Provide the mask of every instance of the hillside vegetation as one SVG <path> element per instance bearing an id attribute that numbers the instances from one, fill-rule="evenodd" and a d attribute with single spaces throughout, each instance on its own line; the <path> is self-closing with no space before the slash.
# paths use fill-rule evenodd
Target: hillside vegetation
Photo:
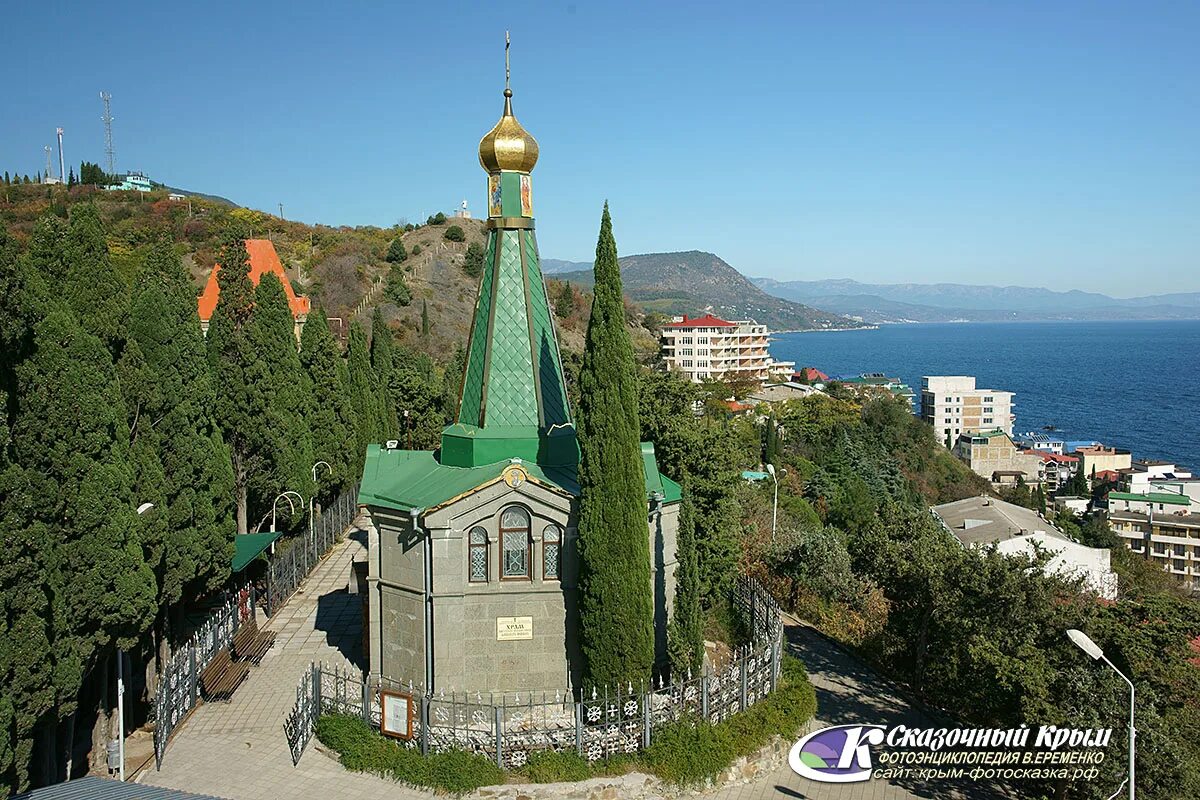
<path id="1" fill-rule="evenodd" d="M 708 307 L 717 315 L 729 319 L 754 319 L 774 330 L 842 329 L 862 326 L 857 321 L 767 294 L 725 261 L 711 253 L 696 251 L 657 253 L 627 256 L 619 259 L 625 293 L 633 300 L 648 310 L 671 314 L 699 315 Z M 555 277 L 590 284 L 590 270 L 557 273 Z"/>

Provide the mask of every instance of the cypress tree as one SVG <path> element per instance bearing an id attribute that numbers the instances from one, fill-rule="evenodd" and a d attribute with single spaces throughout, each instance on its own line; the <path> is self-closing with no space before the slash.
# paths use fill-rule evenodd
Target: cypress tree
<path id="1" fill-rule="evenodd" d="M 37 669 L 50 671 L 59 718 L 74 714 L 83 678 L 95 667 L 108 665 L 114 644 L 129 648 L 154 619 L 154 577 L 142 558 L 139 518 L 134 513 L 133 476 L 129 461 L 129 436 L 114 366 L 102 341 L 83 330 L 67 311 L 57 308 L 36 326 L 34 353 L 18 369 L 21 403 L 12 432 L 12 452 L 23 473 L 18 493 L 26 503 L 22 557 L 34 567 L 29 575 L 40 577 L 39 591 L 49 600 L 49 651 L 40 653 Z"/>
<path id="2" fill-rule="evenodd" d="M 430 331 L 430 325 L 427 306 L 427 301 L 423 299 L 422 302 L 421 325 L 421 331 L 423 338 L 428 339 Z"/>
<path id="3" fill-rule="evenodd" d="M 646 493 L 640 449 L 636 366 L 626 327 L 620 274 L 608 207 L 605 203 L 596 253 L 594 297 L 580 376 L 579 435 L 581 450 L 578 536 L 580 564 L 579 603 L 585 686 L 617 688 L 648 681 L 654 661 L 653 607 Z"/>
<path id="4" fill-rule="evenodd" d="M 300 359 L 312 387 L 313 399 L 308 417 L 308 424 L 312 434 L 315 454 L 330 464 L 332 474 L 319 470 L 318 496 L 327 502 L 335 497 L 338 489 L 350 485 L 358 476 L 354 474 L 355 462 L 356 427 L 349 389 L 347 370 L 329 326 L 324 310 L 319 308 L 309 316 L 302 333 Z"/>
<path id="5" fill-rule="evenodd" d="M 695 536 L 696 532 L 693 503 L 690 490 L 685 486 L 678 521 L 676 552 L 675 592 L 672 615 L 668 630 L 668 646 L 671 668 L 676 678 L 685 677 L 689 672 L 698 676 L 703 662 L 703 624 L 698 559 Z"/>
<path id="6" fill-rule="evenodd" d="M 355 449 L 354 474 L 361 476 L 367 445 L 381 441 L 382 433 L 378 425 L 378 403 L 366 336 L 358 321 L 352 321 L 349 331 L 347 364 L 349 395 L 355 426 L 354 437 Z"/>
<path id="7" fill-rule="evenodd" d="M 315 460 L 310 429 L 307 422 L 312 402 L 311 384 L 301 367 L 294 330 L 294 322 L 283 285 L 275 274 L 265 273 L 256 288 L 253 316 L 247 331 L 252 354 L 249 387 L 256 407 L 266 409 L 255 428 L 257 446 L 263 457 L 263 466 L 250 478 L 253 503 L 265 520 L 277 495 L 288 490 L 297 492 L 307 501 L 312 492 L 312 466 Z M 308 509 L 297 507 L 292 523 L 298 521 Z"/>
<path id="8" fill-rule="evenodd" d="M 96 207 L 92 202 L 73 206 L 65 242 L 66 275 L 62 288 L 63 297 L 84 329 L 101 339 L 117 359 L 123 345 L 128 313 L 128 291 L 111 265 L 104 229 Z"/>
<path id="9" fill-rule="evenodd" d="M 128 349 L 135 349 L 142 356 L 152 391 L 142 395 L 139 417 L 150 421 L 133 425 L 135 446 L 146 445 L 159 455 L 164 499 L 156 516 L 165 524 L 163 552 L 156 569 L 160 607 L 170 607 L 188 595 L 205 593 L 219 587 L 228 576 L 235 529 L 232 500 L 234 483 L 230 458 L 214 419 L 216 394 L 208 367 L 193 288 L 169 242 L 161 240 L 149 252 L 131 305 Z M 139 486 L 141 497 L 153 491 L 153 466 L 142 464 L 145 487 Z"/>
<path id="10" fill-rule="evenodd" d="M 224 238 L 218 260 L 221 268 L 218 274 L 219 300 L 211 318 L 207 338 L 207 358 L 215 391 L 215 418 L 228 448 L 233 475 L 237 534 L 249 532 L 250 496 L 250 480 L 262 466 L 264 455 L 257 447 L 266 411 L 265 399 L 252 393 L 253 376 L 250 371 L 253 353 L 248 341 L 248 327 L 253 311 L 253 289 L 249 276 L 249 263 L 243 237 L 237 233 Z"/>
<path id="11" fill-rule="evenodd" d="M 383 319 L 380 309 L 376 307 L 372 316 L 372 324 L 370 357 L 374 378 L 376 406 L 376 429 L 383 438 L 389 438 L 395 435 L 399 430 L 397 403 L 393 387 L 394 379 L 394 363 L 391 331 Z"/>

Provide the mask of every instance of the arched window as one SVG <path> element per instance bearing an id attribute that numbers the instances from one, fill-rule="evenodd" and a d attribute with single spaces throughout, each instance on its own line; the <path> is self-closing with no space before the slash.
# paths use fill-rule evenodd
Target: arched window
<path id="1" fill-rule="evenodd" d="M 500 575 L 501 579 L 530 579 L 531 520 L 529 513 L 519 506 L 511 506 L 503 510 L 500 521 L 500 538 L 501 556 Z"/>
<path id="2" fill-rule="evenodd" d="M 488 549 L 487 532 L 483 527 L 475 526 L 469 530 L 469 581 L 474 582 L 486 582 L 488 578 Z"/>
<path id="3" fill-rule="evenodd" d="M 546 526 L 543 532 L 543 544 L 542 548 L 543 560 L 543 569 L 542 576 L 544 580 L 559 580 L 561 576 L 561 554 L 562 532 L 558 525 L 551 524 Z"/>

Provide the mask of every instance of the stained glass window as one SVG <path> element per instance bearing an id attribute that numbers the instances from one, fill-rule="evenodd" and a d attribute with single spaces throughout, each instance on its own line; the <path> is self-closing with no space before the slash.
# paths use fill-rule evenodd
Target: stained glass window
<path id="1" fill-rule="evenodd" d="M 531 520 L 528 512 L 521 507 L 511 506 L 502 511 L 500 526 L 501 550 L 501 578 L 530 578 L 530 534 Z"/>
<path id="2" fill-rule="evenodd" d="M 556 525 L 552 524 L 545 527 L 543 534 L 543 580 L 559 580 L 561 565 L 561 544 L 562 536 L 561 529 Z"/>
<path id="3" fill-rule="evenodd" d="M 487 533 L 484 528 L 477 526 L 471 529 L 469 533 L 469 580 L 473 582 L 486 582 L 488 573 Z"/>

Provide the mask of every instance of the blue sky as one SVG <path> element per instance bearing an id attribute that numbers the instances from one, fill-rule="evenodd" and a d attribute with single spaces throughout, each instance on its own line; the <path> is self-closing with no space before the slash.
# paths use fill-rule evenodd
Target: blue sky
<path id="1" fill-rule="evenodd" d="M 464 198 L 481 210 L 486 186 L 475 148 L 502 110 L 504 28 L 512 29 L 514 110 L 542 146 L 533 186 L 543 256 L 589 260 L 603 202 L 609 199 L 621 253 L 698 249 L 714 251 L 746 274 L 788 279 L 853 278 L 864 281 L 997 283 L 1100 290 L 1121 296 L 1200 289 L 1200 3 L 983 3 L 509 3 L 333 4 L 299 0 L 292 3 L 10 4 L 4 10 L 5 45 L 0 55 L 0 170 L 38 171 L 57 125 L 65 126 L 67 159 L 103 161 L 100 89 L 112 92 L 118 170 L 139 169 L 168 184 L 207 192 L 308 222 L 385 225 L 453 208 Z"/>

